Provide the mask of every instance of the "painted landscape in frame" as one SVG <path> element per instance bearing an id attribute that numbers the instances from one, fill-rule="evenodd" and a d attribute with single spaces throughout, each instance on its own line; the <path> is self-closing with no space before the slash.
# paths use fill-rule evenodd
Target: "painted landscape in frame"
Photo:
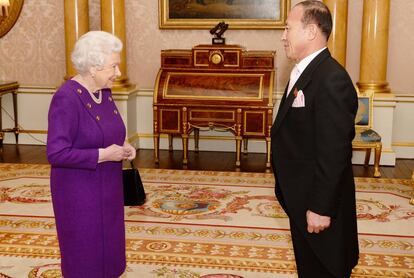
<path id="1" fill-rule="evenodd" d="M 211 28 L 221 21 L 224 21 L 229 24 L 229 28 L 234 29 L 276 29 L 284 27 L 287 12 L 290 7 L 290 0 L 159 0 L 159 24 L 161 29 L 207 29 Z"/>

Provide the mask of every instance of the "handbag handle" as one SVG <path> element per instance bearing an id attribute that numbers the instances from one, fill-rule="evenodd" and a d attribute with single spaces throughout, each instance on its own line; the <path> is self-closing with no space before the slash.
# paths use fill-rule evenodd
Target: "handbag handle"
<path id="1" fill-rule="evenodd" d="M 133 161 L 129 161 L 130 163 L 131 170 L 132 169 L 136 169 L 135 165 L 134 165 Z M 124 167 L 124 163 L 122 168 L 124 169 L 129 169 L 127 167 L 126 165 L 125 168 Z"/>

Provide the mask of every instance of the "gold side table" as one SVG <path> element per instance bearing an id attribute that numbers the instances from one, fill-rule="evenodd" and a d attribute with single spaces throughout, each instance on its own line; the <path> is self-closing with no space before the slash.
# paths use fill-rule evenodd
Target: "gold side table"
<path id="1" fill-rule="evenodd" d="M 19 132 L 18 123 L 17 102 L 17 91 L 19 87 L 19 84 L 15 81 L 6 81 L 0 80 L 0 106 L 1 108 L 1 103 L 3 95 L 10 93 L 14 94 L 13 95 L 13 99 L 14 119 L 14 124 L 15 122 L 14 128 L 4 129 L 2 127 L 2 112 L 0 108 L 0 145 L 1 147 L 3 145 L 4 133 L 7 132 L 13 132 L 15 135 L 16 141 L 16 145 L 18 142 L 18 138 Z"/>

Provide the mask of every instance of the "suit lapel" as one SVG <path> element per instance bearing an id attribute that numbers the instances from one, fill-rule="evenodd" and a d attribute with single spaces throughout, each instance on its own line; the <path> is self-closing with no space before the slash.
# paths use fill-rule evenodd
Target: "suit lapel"
<path id="1" fill-rule="evenodd" d="M 304 91 L 304 88 L 311 82 L 311 78 L 312 74 L 319 64 L 324 60 L 329 57 L 330 57 L 330 53 L 328 49 L 325 49 L 311 61 L 312 62 L 308 65 L 300 76 L 296 83 L 292 88 L 288 96 L 286 98 L 287 90 L 287 86 L 283 96 L 281 102 L 276 118 L 275 122 L 272 128 L 272 131 L 275 132 L 277 131 L 284 119 L 287 113 L 290 109 L 294 101 L 295 97 L 293 92 L 295 89 Z"/>
<path id="2" fill-rule="evenodd" d="M 295 85 L 292 89 L 286 99 L 286 92 L 284 95 L 285 101 L 281 102 L 281 106 L 279 108 L 275 122 L 274 127 L 274 132 L 278 131 L 277 130 L 280 126 L 287 113 L 290 109 L 294 101 L 295 97 L 295 96 L 293 92 L 297 87 L 297 90 L 300 90 L 306 87 L 306 86 L 310 81 L 311 80 L 308 75 L 308 77 L 304 78 L 302 74 Z"/>
<path id="3" fill-rule="evenodd" d="M 286 85 L 283 96 L 282 97 L 281 102 L 279 106 L 280 107 L 282 107 L 286 99 L 288 85 Z M 279 110 L 280 112 L 280 109 Z"/>

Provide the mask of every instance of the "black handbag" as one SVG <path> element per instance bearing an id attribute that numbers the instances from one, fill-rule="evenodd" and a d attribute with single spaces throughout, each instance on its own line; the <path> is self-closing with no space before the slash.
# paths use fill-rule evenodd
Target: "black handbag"
<path id="1" fill-rule="evenodd" d="M 139 206 L 144 204 L 146 200 L 146 194 L 144 188 L 138 169 L 134 167 L 132 160 L 131 162 L 131 169 L 123 169 L 123 181 L 124 203 L 125 206 Z"/>

